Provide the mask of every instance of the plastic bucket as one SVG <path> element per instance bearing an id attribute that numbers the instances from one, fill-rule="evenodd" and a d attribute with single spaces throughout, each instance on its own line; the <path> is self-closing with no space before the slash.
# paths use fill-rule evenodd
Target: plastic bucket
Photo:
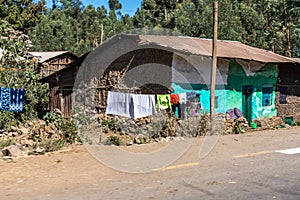
<path id="1" fill-rule="evenodd" d="M 257 128 L 257 123 L 256 122 L 252 122 L 251 125 L 252 128 L 255 129 Z"/>

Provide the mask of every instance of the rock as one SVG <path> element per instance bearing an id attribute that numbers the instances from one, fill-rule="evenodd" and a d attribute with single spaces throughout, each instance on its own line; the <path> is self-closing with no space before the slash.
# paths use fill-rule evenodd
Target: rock
<path id="1" fill-rule="evenodd" d="M 133 137 L 129 135 L 125 135 L 121 137 L 121 144 L 124 145 L 128 146 L 133 145 L 134 141 L 134 137 Z"/>
<path id="2" fill-rule="evenodd" d="M 30 147 L 34 145 L 34 141 L 33 140 L 23 139 L 22 138 L 21 143 L 22 145 L 26 147 Z"/>
<path id="3" fill-rule="evenodd" d="M 34 151 L 36 154 L 40 155 L 45 154 L 46 151 L 45 148 L 41 147 L 37 147 Z"/>
<path id="4" fill-rule="evenodd" d="M 18 131 L 18 127 L 14 126 L 11 126 L 10 129 L 12 132 L 17 132 Z"/>
<path id="5" fill-rule="evenodd" d="M 18 132 L 9 132 L 8 135 L 10 137 L 16 137 L 18 134 Z"/>
<path id="6" fill-rule="evenodd" d="M 136 137 L 135 135 L 134 142 L 138 144 L 142 144 L 149 143 L 149 137 L 146 136 L 142 134 L 138 134 Z"/>
<path id="7" fill-rule="evenodd" d="M 15 156 L 13 157 L 21 156 L 22 154 L 22 152 L 20 148 L 16 145 L 13 145 L 6 147 L 2 149 L 2 152 L 3 156 Z"/>
<path id="8" fill-rule="evenodd" d="M 30 130 L 29 129 L 25 127 L 21 127 L 19 130 L 21 133 L 22 134 L 26 135 L 29 134 Z"/>

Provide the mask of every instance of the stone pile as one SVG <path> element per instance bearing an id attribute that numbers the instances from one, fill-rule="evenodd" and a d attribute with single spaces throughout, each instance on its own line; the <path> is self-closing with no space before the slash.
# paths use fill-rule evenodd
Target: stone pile
<path id="1" fill-rule="evenodd" d="M 247 119 L 243 117 L 240 117 L 234 120 L 230 118 L 229 114 L 226 114 L 225 117 L 225 134 L 234 134 L 243 133 L 247 131 L 249 127 Z"/>
<path id="2" fill-rule="evenodd" d="M 10 126 L 6 131 L 0 130 L 0 142 L 10 141 L 13 145 L 3 149 L 1 149 L 4 156 L 17 156 L 21 153 L 16 149 L 19 149 L 26 153 L 31 155 L 34 154 L 43 154 L 45 151 L 45 149 L 38 147 L 40 143 L 53 140 L 51 141 L 64 140 L 62 131 L 58 130 L 54 125 L 46 125 L 45 121 L 41 120 L 37 120 L 32 122 L 28 122 L 25 124 L 20 124 L 16 126 Z"/>
<path id="3" fill-rule="evenodd" d="M 280 127 L 280 125 L 284 123 L 283 119 L 280 117 L 274 116 L 276 117 L 267 118 L 263 118 L 255 119 L 253 122 L 257 123 L 257 128 L 258 130 L 275 129 L 279 127 Z"/>
<path id="4" fill-rule="evenodd" d="M 178 118 L 162 112 L 154 116 L 141 118 L 134 120 L 125 117 L 117 116 L 110 116 L 99 114 L 97 117 L 101 127 L 101 143 L 106 143 L 107 139 L 114 137 L 118 137 L 121 144 L 131 145 L 132 143 L 141 144 L 152 142 L 162 142 L 166 141 L 164 138 L 180 136 L 186 135 L 186 132 L 180 132 L 179 130 L 181 125 Z M 195 134 L 197 129 L 197 126 L 195 126 Z M 106 134 L 105 136 L 102 134 Z"/>

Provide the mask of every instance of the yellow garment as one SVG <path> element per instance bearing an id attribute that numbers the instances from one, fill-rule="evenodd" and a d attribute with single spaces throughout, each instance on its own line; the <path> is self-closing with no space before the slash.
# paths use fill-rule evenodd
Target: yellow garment
<path id="1" fill-rule="evenodd" d="M 157 95 L 157 109 L 167 109 L 167 108 L 171 109 L 170 95 Z"/>

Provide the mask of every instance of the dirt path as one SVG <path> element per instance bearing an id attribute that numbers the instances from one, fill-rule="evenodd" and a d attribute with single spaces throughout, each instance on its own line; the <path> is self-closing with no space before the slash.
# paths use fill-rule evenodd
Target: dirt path
<path id="1" fill-rule="evenodd" d="M 107 184 L 107 181 L 124 181 L 133 175 L 116 171 L 107 167 L 94 158 L 83 146 L 74 146 L 61 151 L 38 156 L 14 158 L 13 160 L 0 160 L 0 199 L 28 199 L 42 194 L 49 195 L 56 191 L 67 191 L 79 187 L 84 187 L 88 185 L 96 185 Z M 300 145 L 300 128 L 294 128 L 292 129 L 283 129 L 271 131 L 266 131 L 254 132 L 241 135 L 235 135 L 221 136 L 215 148 L 209 157 L 209 162 L 213 162 L 220 158 L 217 157 L 220 152 L 225 152 L 224 155 L 230 156 L 248 153 L 254 149 L 258 151 L 271 149 L 280 142 L 282 148 L 287 147 Z M 203 143 L 203 138 L 197 138 L 191 147 L 177 163 L 194 162 L 197 158 L 197 152 L 199 149 L 199 144 Z M 138 152 L 147 152 L 158 149 L 166 144 L 148 144 L 146 145 L 123 147 L 129 151 Z M 144 176 L 134 176 L 141 180 Z M 290 139 L 285 140 L 285 136 Z"/>

